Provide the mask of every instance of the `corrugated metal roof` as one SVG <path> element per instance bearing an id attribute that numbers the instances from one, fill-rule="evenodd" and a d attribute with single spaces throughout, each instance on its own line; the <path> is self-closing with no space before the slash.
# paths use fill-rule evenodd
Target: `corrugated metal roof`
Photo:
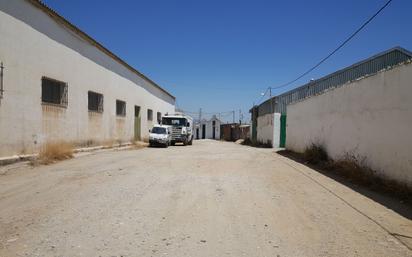
<path id="1" fill-rule="evenodd" d="M 175 100 L 177 98 L 171 94 L 149 78 L 134 68 L 119 57 L 106 48 L 86 33 L 81 30 L 51 8 L 39 0 L 26 0 L 35 6 L 45 12 L 52 18 L 56 21 L 66 26 L 70 29 L 89 42 L 103 52 L 124 66 L 131 71 L 144 79 L 157 88 L 171 97 Z"/>
<path id="2" fill-rule="evenodd" d="M 286 113 L 286 106 L 291 103 L 302 100 L 302 99 L 316 95 L 321 94 L 329 89 L 341 86 L 351 81 L 370 75 L 412 59 L 412 52 L 400 47 L 396 47 L 380 53 L 369 58 L 359 62 L 321 78 L 310 82 L 304 85 L 267 100 L 258 106 L 258 115 L 261 116 L 266 114 L 275 112 L 278 113 Z"/>

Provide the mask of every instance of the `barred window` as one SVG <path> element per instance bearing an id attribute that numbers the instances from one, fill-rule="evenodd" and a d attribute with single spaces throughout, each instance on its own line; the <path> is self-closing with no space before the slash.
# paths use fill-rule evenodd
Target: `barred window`
<path id="1" fill-rule="evenodd" d="M 90 91 L 88 91 L 88 110 L 91 111 L 102 113 L 103 111 L 103 96 L 102 94 Z"/>
<path id="2" fill-rule="evenodd" d="M 152 121 L 153 119 L 153 110 L 149 109 L 147 111 L 147 120 Z"/>
<path id="3" fill-rule="evenodd" d="M 126 102 L 120 100 L 116 100 L 116 115 L 119 116 L 126 116 Z"/>
<path id="4" fill-rule="evenodd" d="M 157 121 L 160 125 L 162 119 L 162 115 L 161 112 L 157 112 Z"/>
<path id="5" fill-rule="evenodd" d="M 45 103 L 59 105 L 65 107 L 67 107 L 68 103 L 68 88 L 67 83 L 52 79 L 43 76 L 42 81 L 42 102 Z"/>

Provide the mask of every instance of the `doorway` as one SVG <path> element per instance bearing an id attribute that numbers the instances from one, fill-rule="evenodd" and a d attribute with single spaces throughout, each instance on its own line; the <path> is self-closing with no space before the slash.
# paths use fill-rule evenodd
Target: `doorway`
<path id="1" fill-rule="evenodd" d="M 199 139 L 199 128 L 196 128 L 196 139 Z"/>
<path id="2" fill-rule="evenodd" d="M 216 129 L 217 128 L 213 127 L 212 136 L 213 139 L 216 139 Z"/>
<path id="3" fill-rule="evenodd" d="M 141 140 L 141 123 L 140 110 L 140 106 L 135 106 L 134 111 L 134 139 L 137 141 Z"/>
<path id="4" fill-rule="evenodd" d="M 206 126 L 204 123 L 202 126 L 202 139 L 205 139 L 206 137 Z"/>

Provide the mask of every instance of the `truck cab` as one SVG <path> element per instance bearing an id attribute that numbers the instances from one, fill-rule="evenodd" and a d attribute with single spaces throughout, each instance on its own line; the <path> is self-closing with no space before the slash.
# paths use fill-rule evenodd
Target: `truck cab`
<path id="1" fill-rule="evenodd" d="M 185 145 L 192 145 L 193 139 L 193 120 L 190 116 L 183 114 L 175 114 L 171 115 L 167 114 L 162 118 L 162 125 L 164 125 L 171 126 L 172 130 L 171 139 L 171 145 L 174 145 L 176 143 L 182 143 Z"/>
<path id="2" fill-rule="evenodd" d="M 149 132 L 149 145 L 152 146 L 161 146 L 168 147 L 171 143 L 171 137 L 172 131 L 171 126 L 161 125 L 155 125 Z"/>

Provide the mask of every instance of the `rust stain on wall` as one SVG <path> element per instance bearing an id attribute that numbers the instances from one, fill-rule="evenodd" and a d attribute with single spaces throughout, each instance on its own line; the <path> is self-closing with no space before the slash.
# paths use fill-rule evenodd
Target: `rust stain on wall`
<path id="1" fill-rule="evenodd" d="M 116 135 L 116 139 L 124 139 L 126 135 L 125 124 L 126 121 L 125 118 L 116 117 L 116 129 L 115 131 Z"/>
<path id="2" fill-rule="evenodd" d="M 42 107 L 42 133 L 47 141 L 59 140 L 66 137 L 68 128 L 66 115 L 67 109 L 62 107 L 53 105 L 43 104 Z"/>
<path id="3" fill-rule="evenodd" d="M 103 120 L 103 116 L 102 113 L 94 112 L 89 112 L 88 115 L 88 139 L 92 139 L 98 141 L 103 140 L 104 138 Z"/>

